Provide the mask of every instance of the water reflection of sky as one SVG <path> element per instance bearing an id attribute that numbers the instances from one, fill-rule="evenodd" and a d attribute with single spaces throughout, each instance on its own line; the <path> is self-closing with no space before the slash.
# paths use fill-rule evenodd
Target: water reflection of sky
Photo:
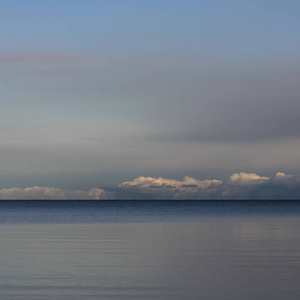
<path id="1" fill-rule="evenodd" d="M 148 298 L 177 300 L 186 299 L 238 300 L 243 299 L 299 299 L 300 291 L 298 287 L 299 269 L 299 234 L 300 222 L 299 218 L 279 217 L 245 218 L 213 218 L 195 222 L 116 223 L 98 224 L 74 224 L 0 225 L 0 261 L 2 271 L 0 277 L 3 299 L 18 298 L 26 300 L 35 297 L 42 299 L 51 299 L 55 294 L 55 299 L 100 299 L 144 299 Z"/>

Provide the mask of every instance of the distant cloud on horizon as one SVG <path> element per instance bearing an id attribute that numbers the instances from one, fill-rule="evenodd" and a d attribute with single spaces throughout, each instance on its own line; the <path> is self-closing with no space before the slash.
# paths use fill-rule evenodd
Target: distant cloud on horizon
<path id="1" fill-rule="evenodd" d="M 94 188 L 87 191 L 77 190 L 67 190 L 51 187 L 41 187 L 37 186 L 24 188 L 4 188 L 0 190 L 0 199 L 30 199 L 37 200 L 35 199 L 82 200 L 94 200 L 151 199 L 169 199 L 176 200 L 193 199 L 197 200 L 228 199 L 300 199 L 300 180 L 294 176 L 279 172 L 273 177 L 260 176 L 254 173 L 248 173 L 243 172 L 232 174 L 227 182 L 215 179 L 201 180 L 186 176 L 181 180 L 170 179 L 161 177 L 157 178 L 141 176 L 130 181 L 125 181 L 117 187 Z"/>
<path id="2" fill-rule="evenodd" d="M 5 188 L 0 190 L 0 199 L 23 199 L 44 200 L 48 199 L 71 200 L 90 200 L 147 199 L 167 199 L 178 200 L 193 199 L 197 200 L 236 199 L 262 199 L 270 200 L 275 199 L 300 199 L 300 180 L 293 176 L 280 172 L 276 173 L 274 177 L 260 176 L 254 173 L 248 173 L 242 172 L 232 174 L 227 182 L 215 179 L 203 180 L 203 181 L 187 176 L 180 180 L 161 178 L 145 177 L 141 176 L 130 181 L 126 181 L 116 187 L 98 188 L 94 188 L 87 191 L 77 190 L 66 190 L 58 188 L 37 186 L 24 188 Z"/>
<path id="3" fill-rule="evenodd" d="M 242 172 L 240 173 L 235 173 L 230 176 L 230 181 L 228 182 L 235 184 L 246 185 L 257 184 L 269 181 L 270 179 L 269 177 L 261 176 L 260 176 L 254 173 L 246 173 Z M 284 174 L 284 176 L 287 176 L 283 173 L 281 173 L 279 174 Z"/>
<path id="4" fill-rule="evenodd" d="M 40 200 L 49 200 L 51 199 L 68 200 L 72 199 L 77 200 L 83 200 L 88 199 L 92 200 L 111 199 L 110 194 L 105 192 L 103 189 L 95 188 L 91 189 L 87 191 L 73 190 L 65 190 L 57 188 L 49 187 L 43 187 L 33 186 L 35 187 L 19 188 L 5 188 L 0 190 L 0 199 L 5 200 L 5 199 L 10 200 L 15 200 L 13 199 L 21 200 L 25 199 Z"/>
<path id="5" fill-rule="evenodd" d="M 300 181 L 294 177 L 281 172 L 279 172 L 272 178 L 264 176 L 260 176 L 254 173 L 248 173 L 242 172 L 231 174 L 229 181 L 224 181 L 214 179 L 201 181 L 190 177 L 186 177 L 181 181 L 161 178 L 139 177 L 131 181 L 123 182 L 119 187 L 117 194 L 120 198 L 125 195 L 129 198 L 138 195 L 142 198 L 152 199 L 242 199 L 300 199 Z"/>

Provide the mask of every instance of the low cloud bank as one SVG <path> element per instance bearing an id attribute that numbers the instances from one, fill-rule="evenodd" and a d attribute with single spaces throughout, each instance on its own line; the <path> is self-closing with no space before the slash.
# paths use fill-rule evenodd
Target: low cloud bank
<path id="1" fill-rule="evenodd" d="M 80 200 L 91 199 L 97 200 L 106 199 L 111 199 L 111 195 L 102 189 L 95 188 L 88 191 L 73 190 L 65 190 L 57 188 L 49 187 L 40 187 L 34 186 L 36 187 L 19 188 L 13 187 L 15 188 L 1 189 L 0 192 L 0 199 L 5 199 L 9 200 L 16 199 L 22 200 L 23 199 L 31 199 L 35 200 L 38 199 L 42 200 L 51 199 L 57 199 L 61 200 L 76 199 Z"/>
<path id="2" fill-rule="evenodd" d="M 126 181 L 119 185 L 119 189 L 115 192 L 120 198 L 127 197 L 153 199 L 177 199 L 196 198 L 194 199 L 203 198 L 214 198 L 214 194 L 219 188 L 222 184 L 222 181 L 213 179 L 214 180 L 207 180 L 201 181 L 194 178 L 189 177 L 185 177 L 182 181 L 172 179 L 145 177 L 139 177 L 131 181 Z"/>
<path id="3" fill-rule="evenodd" d="M 143 199 L 228 199 L 300 199 L 300 182 L 296 177 L 279 172 L 273 177 L 260 176 L 254 173 L 248 173 L 243 172 L 232 174 L 227 182 L 214 179 L 201 181 L 190 177 L 186 177 L 181 181 L 171 179 L 144 177 L 139 177 L 131 181 L 126 181 L 119 185 L 118 189 L 114 191 L 114 196 L 118 198 L 134 199 L 138 198 Z"/>
<path id="4" fill-rule="evenodd" d="M 272 177 L 261 176 L 254 173 L 248 173 L 243 172 L 232 174 L 227 181 L 212 179 L 202 181 L 191 177 L 184 177 L 183 180 L 168 179 L 164 178 L 140 177 L 136 178 L 131 181 L 126 181 L 116 187 L 108 188 L 93 188 L 88 191 L 74 190 L 66 190 L 50 187 L 38 187 L 16 188 L 0 189 L 0 199 L 59 199 L 63 200 L 72 199 L 87 200 L 92 199 L 96 200 L 117 199 L 202 199 L 206 200 L 213 199 L 300 199 L 300 180 L 294 176 L 279 172 Z"/>
<path id="5" fill-rule="evenodd" d="M 154 187 L 154 188 L 158 187 L 175 188 L 179 189 L 181 188 L 198 187 L 203 189 L 206 188 L 214 187 L 219 185 L 223 182 L 219 180 L 209 180 L 201 181 L 191 177 L 184 177 L 183 181 L 180 181 L 172 179 L 165 179 L 160 177 L 156 179 L 157 178 L 147 177 L 139 177 L 131 181 L 127 181 L 123 183 L 120 185 L 121 187 L 128 186 L 138 186 L 142 188 L 149 188 Z"/>

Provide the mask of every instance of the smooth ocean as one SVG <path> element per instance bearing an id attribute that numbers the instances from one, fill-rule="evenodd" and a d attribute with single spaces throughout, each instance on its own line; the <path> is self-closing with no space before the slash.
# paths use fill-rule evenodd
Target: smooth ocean
<path id="1" fill-rule="evenodd" d="M 30 300 L 34 299 L 45 300 L 132 299 L 191 300 L 281 300 L 300 299 L 300 202 L 294 201 L 0 201 L 0 300 Z"/>

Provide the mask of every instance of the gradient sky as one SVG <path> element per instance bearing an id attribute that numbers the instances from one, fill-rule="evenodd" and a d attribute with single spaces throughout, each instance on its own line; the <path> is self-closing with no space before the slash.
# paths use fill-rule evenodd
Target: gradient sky
<path id="1" fill-rule="evenodd" d="M 161 0 L 157 1 L 125 0 L 25 0 L 2 0 L 0 4 L 0 131 L 0 188 L 43 186 L 72 190 L 87 190 L 96 187 L 115 186 L 142 176 L 171 178 L 180 180 L 186 175 L 200 180 L 229 178 L 233 173 L 248 172 L 270 177 L 279 172 L 300 176 L 300 84 L 300 18 L 300 2 L 279 0 L 226 1 L 216 0 Z"/>

